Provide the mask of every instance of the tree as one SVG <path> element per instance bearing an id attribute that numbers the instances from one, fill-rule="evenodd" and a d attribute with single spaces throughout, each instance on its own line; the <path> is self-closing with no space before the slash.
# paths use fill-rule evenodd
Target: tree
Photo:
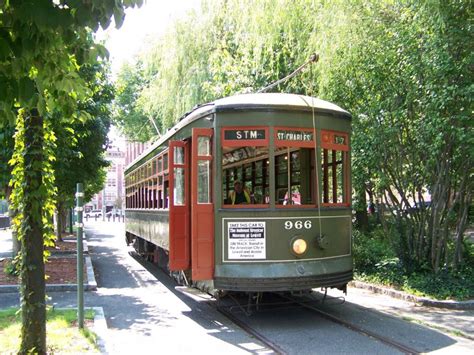
<path id="1" fill-rule="evenodd" d="M 117 96 L 114 120 L 129 139 L 141 141 L 155 136 L 154 123 L 162 133 L 174 124 L 177 119 L 197 105 L 236 93 L 253 92 L 288 74 L 307 59 L 316 49 L 312 35 L 316 26 L 312 16 L 319 5 L 308 1 L 278 2 L 267 0 L 250 2 L 218 0 L 220 1 L 204 2 L 202 10 L 176 21 L 162 38 L 158 39 L 149 52 L 137 59 L 136 63 L 122 67 L 117 85 Z M 316 93 L 317 85 L 311 79 L 309 71 L 298 77 L 279 86 L 279 92 Z"/>
<path id="2" fill-rule="evenodd" d="M 115 84 L 116 94 L 113 117 L 115 124 L 126 137 L 133 137 L 133 140 L 144 142 L 149 140 L 157 134 L 154 125 L 146 115 L 138 108 L 137 103 L 138 98 L 146 83 L 143 71 L 143 65 L 141 60 L 137 59 L 134 65 L 126 64 L 122 67 Z"/>
<path id="3" fill-rule="evenodd" d="M 13 185 L 12 202 L 19 212 L 15 221 L 21 243 L 21 268 L 22 340 L 20 353 L 46 353 L 45 320 L 45 294 L 43 245 L 49 238 L 50 232 L 44 222 L 49 220 L 53 210 L 54 176 L 52 169 L 54 138 L 51 122 L 55 119 L 50 113 L 60 111 L 64 120 L 87 120 L 88 115 L 76 107 L 78 102 L 90 96 L 87 86 L 78 73 L 78 68 L 84 63 L 94 63 L 98 55 L 105 56 L 105 49 L 100 45 L 89 46 L 87 39 L 90 29 L 95 30 L 100 26 L 108 27 L 112 14 L 118 27 L 124 19 L 124 6 L 131 6 L 142 1 L 129 0 L 110 2 L 94 2 L 83 0 L 72 2 L 43 0 L 3 1 L 0 13 L 0 79 L 2 83 L 0 99 L 0 124 L 2 128 L 16 120 L 15 149 L 12 160 L 13 168 Z"/>
<path id="4" fill-rule="evenodd" d="M 323 95 L 346 106 L 354 114 L 353 173 L 361 192 L 364 186 L 373 186 L 381 207 L 391 206 L 393 224 L 384 223 L 388 235 L 395 235 L 388 230 L 392 226 L 399 238 L 392 240 L 405 267 L 410 271 L 427 265 L 437 272 L 443 267 L 456 266 L 460 257 L 459 248 L 466 223 L 467 211 L 472 199 L 472 148 L 472 136 L 469 132 L 471 85 L 467 78 L 472 77 L 472 68 L 467 63 L 472 62 L 472 33 L 469 29 L 469 8 L 466 3 L 457 1 L 441 2 L 367 2 L 347 5 L 345 15 L 352 20 L 342 24 L 343 30 L 336 33 L 328 53 L 336 48 L 338 55 L 331 57 L 332 64 L 326 72 L 322 87 Z M 456 256 L 449 249 L 453 229 L 456 230 L 457 247 Z M 431 204 L 426 204 L 425 195 L 431 194 Z"/>
<path id="5" fill-rule="evenodd" d="M 429 267 L 436 273 L 444 267 L 457 267 L 461 261 L 463 241 L 473 189 L 472 79 L 473 45 L 469 2 L 456 0 L 442 1 L 377 1 L 373 0 L 341 1 L 256 1 L 223 0 L 216 2 L 204 2 L 202 12 L 177 21 L 167 34 L 141 59 L 143 67 L 128 86 L 133 94 L 134 112 L 143 126 L 150 116 L 162 130 L 171 126 L 178 118 L 197 104 L 237 93 L 252 92 L 286 75 L 313 52 L 319 52 L 321 59 L 315 70 L 306 72 L 276 88 L 281 92 L 305 93 L 335 102 L 353 114 L 352 163 L 355 208 L 359 225 L 367 227 L 366 196 L 377 205 L 381 223 L 406 271 Z M 431 205 L 424 200 L 431 195 Z"/>
<path id="6" fill-rule="evenodd" d="M 8 121 L 4 123 L 0 135 L 0 199 L 4 199 L 8 202 L 10 219 L 15 218 L 15 211 L 10 201 L 12 189 L 10 182 L 12 170 L 9 162 L 12 157 L 14 146 L 14 137 L 15 127 L 13 123 Z M 12 256 L 15 258 L 18 254 L 20 247 L 17 236 L 16 229 L 12 229 L 12 239 L 13 243 L 12 248 Z"/>
<path id="7" fill-rule="evenodd" d="M 104 155 L 107 145 L 107 136 L 110 125 L 110 106 L 113 96 L 113 87 L 108 81 L 106 63 L 98 63 L 93 65 L 83 65 L 78 73 L 86 82 L 92 94 L 91 98 L 78 106 L 92 117 L 85 122 L 74 122 L 67 124 L 61 123 L 59 119 L 54 129 L 57 140 L 56 159 L 53 165 L 55 172 L 55 184 L 57 188 L 56 208 L 57 212 L 57 236 L 59 240 L 65 227 L 66 213 L 66 208 L 72 208 L 74 204 L 74 194 L 78 180 L 83 182 L 86 201 L 102 189 L 105 177 L 105 169 L 109 164 Z"/>

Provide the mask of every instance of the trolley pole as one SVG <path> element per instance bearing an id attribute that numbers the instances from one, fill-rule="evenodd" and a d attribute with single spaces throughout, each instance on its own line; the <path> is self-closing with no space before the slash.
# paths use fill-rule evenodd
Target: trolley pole
<path id="1" fill-rule="evenodd" d="M 81 183 L 77 183 L 76 201 L 77 221 L 77 293 L 78 321 L 78 325 L 79 329 L 84 329 L 84 294 L 83 281 L 84 277 L 83 272 L 83 197 L 84 199 L 83 184 Z"/>

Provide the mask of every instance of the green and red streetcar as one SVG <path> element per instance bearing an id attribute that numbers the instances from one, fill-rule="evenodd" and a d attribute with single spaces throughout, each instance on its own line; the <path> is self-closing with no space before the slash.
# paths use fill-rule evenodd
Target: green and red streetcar
<path id="1" fill-rule="evenodd" d="M 162 137 L 126 168 L 126 239 L 141 254 L 169 270 L 178 280 L 203 286 L 209 290 L 255 292 L 307 291 L 317 287 L 333 287 L 344 289 L 353 276 L 353 263 L 351 249 L 351 204 L 350 147 L 351 115 L 334 104 L 312 97 L 289 94 L 264 93 L 232 96 L 198 107 L 184 117 Z"/>

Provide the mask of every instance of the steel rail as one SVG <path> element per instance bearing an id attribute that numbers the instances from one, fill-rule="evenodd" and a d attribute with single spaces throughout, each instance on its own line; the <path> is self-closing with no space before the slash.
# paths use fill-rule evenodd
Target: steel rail
<path id="1" fill-rule="evenodd" d="M 420 352 L 416 350 L 382 335 L 376 333 L 358 326 L 333 315 L 300 301 L 293 299 L 289 297 L 284 297 L 293 301 L 302 307 L 309 309 L 318 314 L 324 318 L 329 320 L 335 323 L 343 326 L 351 330 L 377 340 L 406 354 L 420 354 Z"/>
<path id="2" fill-rule="evenodd" d="M 316 299 L 303 301 L 287 296 L 281 294 L 277 294 L 282 298 L 286 299 L 301 307 L 306 308 L 335 323 L 343 326 L 348 329 L 379 341 L 406 354 L 420 354 L 420 352 L 416 350 L 389 338 L 363 328 L 312 306 L 307 302 L 321 301 Z M 219 312 L 240 328 L 257 339 L 268 348 L 278 354 L 285 355 L 288 353 L 278 345 L 241 320 L 224 307 L 218 305 L 215 300 L 206 302 L 205 303 Z M 152 265 L 158 268 L 157 266 L 147 261 L 142 257 L 137 254 L 131 253 L 129 254 L 150 272 L 148 265 Z M 273 302 L 268 304 L 262 304 L 259 306 L 274 304 Z"/>
<path id="3" fill-rule="evenodd" d="M 239 327 L 246 332 L 250 334 L 257 339 L 262 343 L 268 348 L 272 350 L 278 354 L 285 355 L 288 353 L 255 329 L 251 327 L 247 324 L 235 316 L 229 311 L 223 307 L 220 307 L 215 304 L 211 304 L 216 310 L 227 318 Z"/>

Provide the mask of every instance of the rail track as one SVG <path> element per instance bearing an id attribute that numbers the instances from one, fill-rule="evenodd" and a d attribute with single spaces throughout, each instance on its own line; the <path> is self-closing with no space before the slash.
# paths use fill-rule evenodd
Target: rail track
<path id="1" fill-rule="evenodd" d="M 271 300 L 263 303 L 259 295 L 252 295 L 247 299 L 232 296 L 232 294 L 222 299 L 211 298 L 203 301 L 208 305 L 220 313 L 243 330 L 257 339 L 267 348 L 277 354 L 286 354 L 289 352 L 285 350 L 280 345 L 263 334 L 253 326 L 250 321 L 253 314 L 269 311 L 277 311 L 285 309 L 305 308 L 325 319 L 379 342 L 389 347 L 397 350 L 405 354 L 418 354 L 421 352 L 395 340 L 379 334 L 329 313 L 317 307 L 325 303 L 335 305 L 345 303 L 344 299 L 324 296 L 319 298 L 313 293 L 295 296 L 296 295 L 270 294 Z M 150 272 L 156 275 L 153 271 L 158 269 L 162 271 L 159 267 L 147 261 L 134 252 L 130 254 Z"/>
<path id="2" fill-rule="evenodd" d="M 238 299 L 234 299 L 234 305 L 219 305 L 219 301 L 210 303 L 215 309 L 241 328 L 256 338 L 267 347 L 278 354 L 287 354 L 287 351 L 253 327 L 250 323 L 237 316 L 236 313 L 243 313 L 246 317 L 250 317 L 253 313 L 264 312 L 267 307 L 273 310 L 301 307 L 309 310 L 323 318 L 353 331 L 380 342 L 405 354 L 419 354 L 420 352 L 397 341 L 364 328 L 320 309 L 316 306 L 326 300 L 326 295 L 322 299 L 318 299 L 306 296 L 304 297 L 276 294 L 274 301 L 267 303 L 256 302 L 253 304 L 240 304 Z M 332 302 L 339 300 L 342 304 L 344 299 L 336 299 L 332 298 L 327 301 Z"/>
<path id="3" fill-rule="evenodd" d="M 292 300 L 297 304 L 316 313 L 326 319 L 343 326 L 351 330 L 377 340 L 406 354 L 419 354 L 419 351 L 414 349 L 394 340 L 371 331 L 354 324 L 315 307 L 307 303 L 296 300 Z"/>

